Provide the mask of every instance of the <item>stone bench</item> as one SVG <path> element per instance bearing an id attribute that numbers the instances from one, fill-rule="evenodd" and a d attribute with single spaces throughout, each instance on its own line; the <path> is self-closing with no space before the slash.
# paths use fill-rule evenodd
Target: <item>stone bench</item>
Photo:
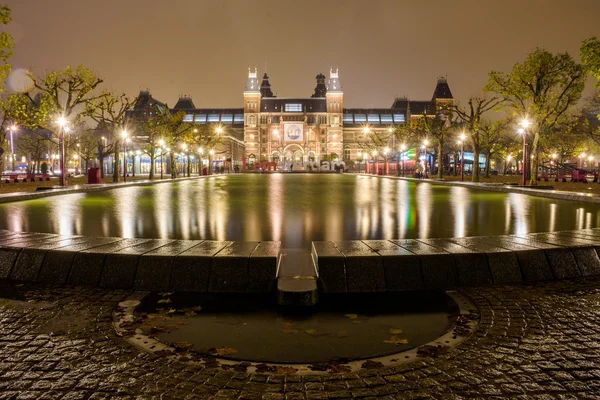
<path id="1" fill-rule="evenodd" d="M 64 236 L 52 234 L 26 233 L 0 231 L 0 278 L 18 281 L 95 286 L 116 289 L 130 289 L 156 291 L 176 290 L 181 291 L 239 293 L 243 292 L 264 293 L 274 291 L 280 247 L 280 242 L 247 242 L 110 238 L 101 237 Z"/>

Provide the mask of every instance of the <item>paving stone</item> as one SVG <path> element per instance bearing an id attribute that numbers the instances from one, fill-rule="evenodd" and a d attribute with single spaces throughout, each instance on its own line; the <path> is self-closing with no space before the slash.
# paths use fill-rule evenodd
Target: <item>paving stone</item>
<path id="1" fill-rule="evenodd" d="M 10 274 L 10 279 L 21 281 L 36 281 L 39 271 L 47 250 L 44 250 L 32 248 L 23 248 L 19 253 Z"/>
<path id="2" fill-rule="evenodd" d="M 347 292 L 346 281 L 346 273 L 344 256 L 332 241 L 312 241 L 311 252 L 313 261 L 317 266 L 319 280 L 325 293 Z"/>
<path id="3" fill-rule="evenodd" d="M 452 254 L 442 249 L 417 240 L 408 239 L 406 240 L 393 240 L 392 242 L 402 247 L 419 256 L 425 289 L 450 289 L 458 286 L 459 283 L 455 260 Z"/>
<path id="4" fill-rule="evenodd" d="M 237 293 L 246 292 L 248 285 L 248 268 L 250 256 L 260 243 L 258 242 L 233 242 L 217 253 L 212 259 L 209 281 L 209 292 L 218 292 Z"/>
<path id="5" fill-rule="evenodd" d="M 170 283 L 172 270 L 172 266 L 175 256 L 201 243 L 203 241 L 181 240 L 167 243 L 142 254 L 139 259 L 136 274 L 134 288 L 138 290 L 165 291 L 170 288 Z"/>
<path id="6" fill-rule="evenodd" d="M 385 291 L 385 277 L 380 255 L 364 243 L 360 241 L 336 241 L 335 244 L 344 256 L 346 268 L 346 286 L 348 292 L 366 292 Z"/>
<path id="7" fill-rule="evenodd" d="M 488 244 L 477 238 L 454 238 L 449 240 L 460 245 L 471 249 L 479 253 L 484 253 L 488 261 L 493 283 L 498 284 L 503 284 L 518 283 L 522 282 L 522 276 L 520 267 L 515 252 L 499 247 Z"/>
<path id="8" fill-rule="evenodd" d="M 170 285 L 172 290 L 178 291 L 207 292 L 213 256 L 233 243 L 229 241 L 205 241 L 181 253 L 173 259 L 171 281 Z"/>
<path id="9" fill-rule="evenodd" d="M 7 279 L 10 275 L 13 265 L 14 265 L 20 251 L 20 249 L 16 248 L 0 248 L 0 279 Z"/>
<path id="10" fill-rule="evenodd" d="M 475 252 L 474 250 L 464 247 L 445 239 L 418 239 L 420 241 L 453 254 L 455 260 L 460 286 L 474 286 L 487 285 L 492 283 L 492 278 L 487 259 L 484 254 Z"/>
<path id="11" fill-rule="evenodd" d="M 266 293 L 271 291 L 275 288 L 274 284 L 277 276 L 277 265 L 280 252 L 281 242 L 277 241 L 262 241 L 255 249 L 250 256 L 248 264 L 248 281 L 247 292 Z"/>

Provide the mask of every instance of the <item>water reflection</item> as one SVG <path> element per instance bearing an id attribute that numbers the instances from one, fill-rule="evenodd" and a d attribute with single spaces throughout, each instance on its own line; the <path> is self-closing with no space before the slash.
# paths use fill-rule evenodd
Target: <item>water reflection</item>
<path id="1" fill-rule="evenodd" d="M 416 184 L 404 181 L 349 175 L 272 174 L 266 175 L 221 176 L 201 180 L 159 184 L 152 186 L 127 188 L 84 194 L 74 194 L 0 205 L 0 228 L 15 230 L 85 235 L 185 239 L 239 240 L 281 240 L 286 247 L 309 247 L 311 240 L 383 239 L 492 235 L 600 227 L 600 206 L 532 197 L 520 194 L 508 194 L 470 190 L 465 188 L 438 186 L 427 183 Z"/>

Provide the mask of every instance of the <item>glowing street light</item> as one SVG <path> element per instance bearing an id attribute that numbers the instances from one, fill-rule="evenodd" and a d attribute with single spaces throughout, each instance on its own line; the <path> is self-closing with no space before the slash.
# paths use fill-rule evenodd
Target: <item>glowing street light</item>
<path id="1" fill-rule="evenodd" d="M 459 142 L 461 146 L 461 181 L 464 181 L 464 143 L 466 136 L 463 131 L 463 133 L 461 133 Z"/>
<path id="2" fill-rule="evenodd" d="M 400 146 L 401 154 L 400 156 L 402 164 L 402 169 L 401 176 L 404 177 L 404 162 L 406 146 L 403 142 Z"/>
<path id="3" fill-rule="evenodd" d="M 523 160 L 522 165 L 523 169 L 522 174 L 522 183 L 521 181 L 522 187 L 526 185 L 527 158 L 527 129 L 530 124 L 531 126 L 531 124 L 527 119 L 523 119 L 520 124 L 522 128 L 518 130 L 523 136 Z"/>
<path id="4" fill-rule="evenodd" d="M 124 182 L 126 182 L 127 172 L 127 155 L 126 151 L 127 135 L 128 135 L 126 130 L 121 131 L 121 135 L 123 139 L 123 149 L 124 147 L 123 154 L 123 163 L 124 167 L 123 172 L 123 176 Z"/>
<path id="5" fill-rule="evenodd" d="M 70 130 L 66 126 L 67 122 L 64 117 L 60 117 L 56 122 L 60 128 L 59 138 L 60 152 L 60 159 L 61 181 L 61 186 L 66 186 L 67 184 L 65 168 L 65 145 L 64 134 Z"/>

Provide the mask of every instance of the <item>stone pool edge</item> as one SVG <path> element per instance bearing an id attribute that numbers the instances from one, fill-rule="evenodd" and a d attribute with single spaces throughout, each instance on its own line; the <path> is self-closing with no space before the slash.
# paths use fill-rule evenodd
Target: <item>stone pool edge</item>
<path id="1" fill-rule="evenodd" d="M 63 189 L 50 189 L 41 191 L 27 192 L 17 192 L 0 194 L 0 204 L 16 202 L 63 195 L 69 194 L 80 193 L 97 192 L 122 188 L 126 187 L 143 186 L 147 186 L 155 184 L 193 180 L 203 179 L 218 176 L 225 176 L 223 175 L 210 175 L 206 176 L 199 176 L 179 178 L 171 178 L 160 180 L 143 180 L 128 182 L 77 185 Z"/>
<path id="2" fill-rule="evenodd" d="M 480 237 L 429 239 L 327 241 L 312 242 L 311 257 L 315 272 L 320 292 L 327 294 L 430 290 L 443 290 L 490 285 L 519 284 L 600 275 L 600 228 L 571 231 Z M 0 279 L 51 284 L 92 286 L 114 289 L 227 293 L 275 293 L 277 279 L 281 277 L 278 269 L 282 243 L 269 241 L 258 242 L 148 239 L 70 236 L 0 230 Z M 301 285 L 308 277 L 295 277 Z"/>
<path id="3" fill-rule="evenodd" d="M 385 176 L 358 174 L 353 174 L 359 176 L 369 176 L 381 178 L 403 180 L 416 183 L 427 183 L 446 186 L 457 187 L 463 187 L 471 189 L 496 192 L 524 194 L 537 197 L 565 200 L 585 202 L 589 203 L 600 204 L 600 196 L 581 192 L 572 192 L 531 188 L 527 188 L 509 185 L 481 183 L 454 181 L 448 181 L 432 179 L 420 179 L 407 177 Z"/>

